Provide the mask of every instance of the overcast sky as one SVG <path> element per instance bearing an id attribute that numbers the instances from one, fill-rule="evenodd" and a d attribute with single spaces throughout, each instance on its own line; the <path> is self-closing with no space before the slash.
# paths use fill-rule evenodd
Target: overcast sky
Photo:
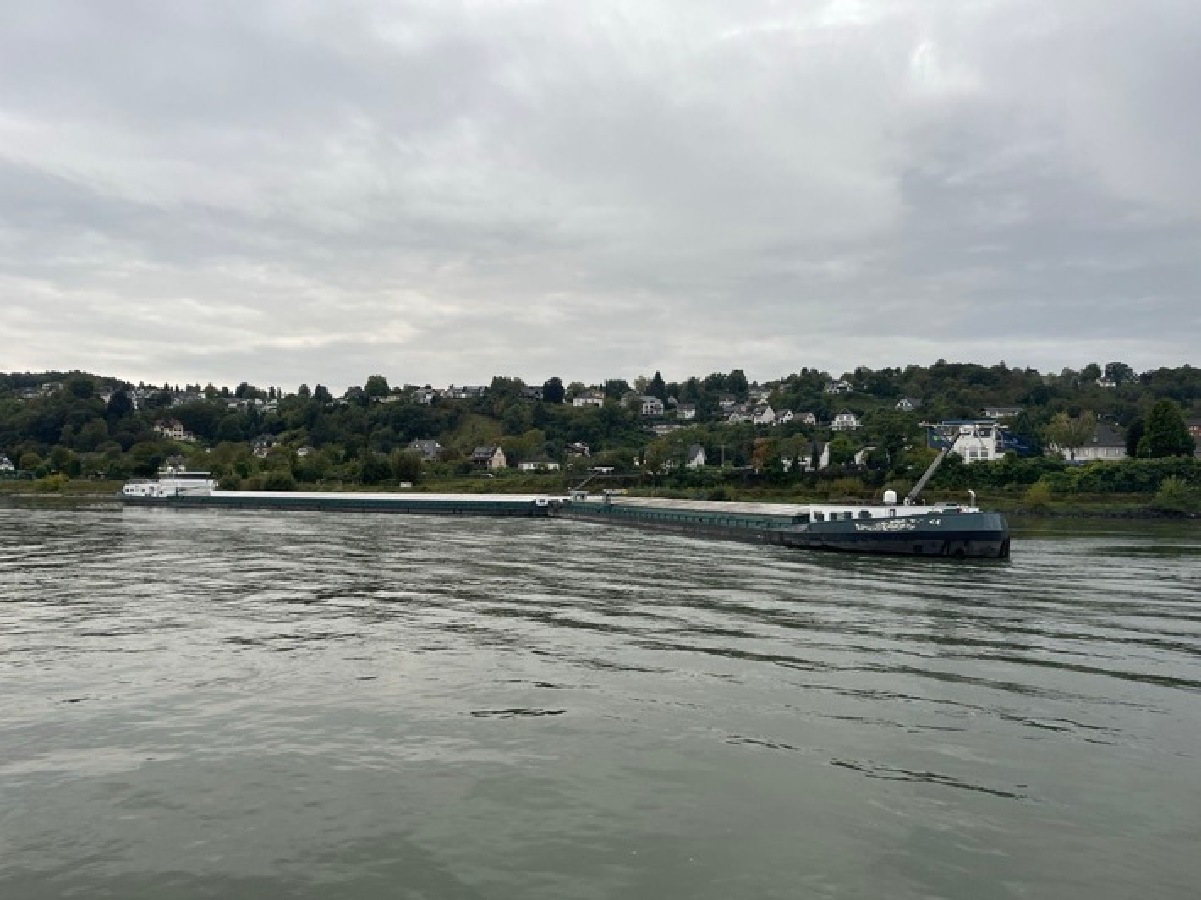
<path id="1" fill-rule="evenodd" d="M 494 374 L 590 381 L 662 371 L 667 380 L 737 367 L 762 380 L 810 366 L 832 370 L 957 360 L 1051 368 L 1122 359 L 1138 368 L 1201 362 L 1201 4 L 1194 0 L 731 0 L 509 0 L 208 0 L 202 3 L 38 0 L 0 10 L 0 371 L 80 368 L 140 381 L 349 385 L 377 371 L 394 383 L 484 383 Z"/>

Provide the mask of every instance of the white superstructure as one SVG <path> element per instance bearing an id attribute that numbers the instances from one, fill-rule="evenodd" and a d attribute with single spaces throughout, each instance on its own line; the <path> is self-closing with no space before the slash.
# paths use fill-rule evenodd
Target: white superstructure
<path id="1" fill-rule="evenodd" d="M 129 497 L 146 497 L 161 498 L 181 496 L 208 496 L 216 489 L 216 483 L 209 472 L 197 471 L 188 471 L 181 468 L 168 467 L 160 471 L 157 480 L 138 480 L 124 484 L 121 495 Z"/>

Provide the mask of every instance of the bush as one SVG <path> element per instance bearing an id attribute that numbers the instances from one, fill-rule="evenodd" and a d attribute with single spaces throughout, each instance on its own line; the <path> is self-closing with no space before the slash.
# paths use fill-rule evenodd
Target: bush
<path id="1" fill-rule="evenodd" d="M 1052 500 L 1052 492 L 1050 484 L 1046 480 L 1041 480 L 1031 485 L 1025 492 L 1023 496 L 1024 503 L 1028 506 L 1035 508 L 1044 508 L 1050 504 Z"/>
<path id="2" fill-rule="evenodd" d="M 1187 514 L 1201 514 L 1201 487 L 1194 487 L 1179 477 L 1172 476 L 1167 478 L 1162 482 L 1151 503 L 1152 508 L 1164 512 Z"/>
<path id="3" fill-rule="evenodd" d="M 33 486 L 36 491 L 41 492 L 61 492 L 69 482 L 69 478 L 64 474 L 58 473 L 44 476 L 35 481 Z"/>

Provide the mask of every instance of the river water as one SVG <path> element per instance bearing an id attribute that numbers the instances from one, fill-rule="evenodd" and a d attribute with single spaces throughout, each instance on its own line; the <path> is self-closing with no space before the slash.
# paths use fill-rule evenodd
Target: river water
<path id="1" fill-rule="evenodd" d="M 745 898 L 1196 898 L 1201 878 L 1201 529 L 1138 524 L 1019 533 L 1009 564 L 825 556 L 564 521 L 472 520 L 380 515 L 0 507 L 0 897 L 7 898 Z"/>

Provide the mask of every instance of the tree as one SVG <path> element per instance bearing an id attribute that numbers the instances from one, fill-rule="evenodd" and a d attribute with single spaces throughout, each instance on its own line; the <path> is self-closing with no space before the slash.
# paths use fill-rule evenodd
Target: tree
<path id="1" fill-rule="evenodd" d="M 1195 449 L 1195 443 L 1188 431 L 1185 421 L 1178 405 L 1168 398 L 1156 402 L 1146 420 L 1144 433 L 1138 444 L 1138 456 L 1153 458 L 1181 456 L 1192 456 Z"/>
<path id="2" fill-rule="evenodd" d="M 667 392 L 666 385 L 660 373 L 657 369 L 647 387 L 646 392 L 649 396 L 653 396 L 665 401 L 667 398 Z"/>
<path id="3" fill-rule="evenodd" d="M 1060 451 L 1066 451 L 1066 458 L 1074 460 L 1076 450 L 1091 440 L 1096 430 L 1096 417 L 1091 411 L 1085 411 L 1080 416 L 1073 418 L 1062 412 L 1055 415 L 1045 430 L 1046 441 Z"/>
<path id="4" fill-rule="evenodd" d="M 389 458 L 389 463 L 393 477 L 402 482 L 415 482 L 421 477 L 421 457 L 416 453 L 398 448 L 392 451 Z"/>
<path id="5" fill-rule="evenodd" d="M 303 399 L 309 399 L 311 396 L 311 391 L 307 384 L 301 384 L 297 391 L 297 395 Z"/>
<path id="6" fill-rule="evenodd" d="M 130 416 L 134 411 L 134 403 L 123 389 L 117 389 L 111 396 L 106 406 L 106 417 L 112 420 L 118 420 Z"/>
<path id="7" fill-rule="evenodd" d="M 312 396 L 314 400 L 324 403 L 329 403 L 333 401 L 332 393 L 326 387 L 318 383 L 313 390 Z"/>
<path id="8" fill-rule="evenodd" d="M 1136 376 L 1134 370 L 1128 365 L 1122 362 L 1108 362 L 1105 367 L 1105 375 L 1119 385 L 1134 381 Z"/>
<path id="9" fill-rule="evenodd" d="M 561 404 L 564 399 L 565 392 L 562 380 L 557 375 L 547 380 L 543 385 L 543 398 L 544 402 L 555 404 Z"/>
<path id="10" fill-rule="evenodd" d="M 388 394 L 390 389 L 387 380 L 384 376 L 376 374 L 368 377 L 364 386 L 363 391 L 366 396 L 372 398 L 384 397 Z"/>

